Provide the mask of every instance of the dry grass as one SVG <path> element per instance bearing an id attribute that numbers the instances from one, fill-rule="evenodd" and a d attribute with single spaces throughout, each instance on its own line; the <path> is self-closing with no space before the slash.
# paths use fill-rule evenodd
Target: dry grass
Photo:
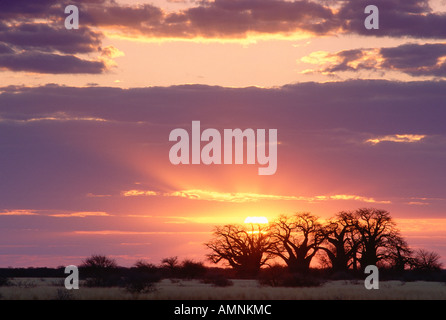
<path id="1" fill-rule="evenodd" d="M 81 282 L 80 290 L 66 290 L 63 285 L 63 279 L 34 278 L 30 279 L 13 279 L 13 286 L 0 287 L 0 298 L 8 300 L 45 300 L 52 299 L 107 300 L 121 299 L 180 300 L 187 299 L 210 300 L 243 300 L 247 299 L 254 300 L 302 300 L 331 300 L 335 299 L 342 300 L 391 299 L 405 300 L 420 299 L 435 299 L 446 300 L 446 284 L 438 282 L 418 282 L 381 281 L 379 290 L 366 290 L 362 282 L 341 281 L 331 281 L 319 287 L 305 288 L 291 288 L 260 286 L 256 280 L 233 280 L 234 285 L 230 287 L 213 287 L 208 284 L 204 284 L 196 280 L 188 281 L 173 281 L 166 279 L 157 284 L 157 288 L 154 292 L 142 294 L 131 294 L 124 289 L 116 287 L 110 288 L 93 288 L 83 287 Z"/>

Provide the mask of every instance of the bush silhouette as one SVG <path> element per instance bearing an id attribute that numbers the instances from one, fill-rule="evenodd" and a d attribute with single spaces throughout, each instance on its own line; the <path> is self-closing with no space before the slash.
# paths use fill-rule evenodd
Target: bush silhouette
<path id="1" fill-rule="evenodd" d="M 7 286 L 11 285 L 11 284 L 10 280 L 6 277 L 4 277 L 0 276 L 0 287 L 3 286 Z"/>
<path id="2" fill-rule="evenodd" d="M 221 273 L 207 273 L 202 280 L 203 283 L 207 284 L 211 284 L 212 286 L 219 287 L 225 287 L 232 286 L 234 283 L 223 274 Z"/>
<path id="3" fill-rule="evenodd" d="M 92 287 L 106 287 L 115 286 L 119 284 L 120 277 L 118 271 L 118 267 L 116 261 L 104 255 L 97 255 L 95 254 L 90 257 L 84 260 L 80 267 L 80 274 L 86 276 L 86 285 Z"/>
<path id="4" fill-rule="evenodd" d="M 310 275 L 308 272 L 302 273 L 291 273 L 287 271 L 282 267 L 273 267 L 266 270 L 260 274 L 259 279 L 259 284 L 275 287 L 316 287 L 320 286 L 325 282 L 322 278 Z"/>
<path id="5" fill-rule="evenodd" d="M 265 269 L 262 269 L 259 275 L 259 282 L 264 285 L 273 286 L 271 287 L 276 287 L 280 286 L 283 280 L 283 277 L 286 272 L 287 274 L 287 267 L 280 265 L 277 264 Z"/>
<path id="6" fill-rule="evenodd" d="M 192 260 L 188 259 L 187 259 L 182 262 L 180 269 L 179 267 L 179 276 L 182 278 L 191 279 L 195 279 L 203 277 L 203 276 L 206 272 L 206 268 L 202 262 L 196 262 Z"/>
<path id="7" fill-rule="evenodd" d="M 161 280 L 161 277 L 159 273 L 151 273 L 144 270 L 132 269 L 126 275 L 123 280 L 123 285 L 128 292 L 133 293 L 146 293 L 151 292 L 156 290 L 155 284 Z"/>

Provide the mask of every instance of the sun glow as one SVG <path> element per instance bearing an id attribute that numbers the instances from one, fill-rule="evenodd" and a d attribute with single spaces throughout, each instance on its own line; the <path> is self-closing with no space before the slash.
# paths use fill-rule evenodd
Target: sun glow
<path id="1" fill-rule="evenodd" d="M 268 223 L 268 219 L 266 217 L 262 216 L 248 216 L 244 221 L 244 223 L 259 224 L 266 224 Z"/>

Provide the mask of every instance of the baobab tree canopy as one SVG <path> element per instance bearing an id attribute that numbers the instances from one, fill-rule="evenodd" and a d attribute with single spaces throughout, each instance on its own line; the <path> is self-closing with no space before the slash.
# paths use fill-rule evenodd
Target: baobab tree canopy
<path id="1" fill-rule="evenodd" d="M 277 259 L 283 261 L 291 272 L 305 272 L 309 270 L 311 262 L 318 256 L 324 263 L 335 271 L 342 271 L 363 269 L 368 265 L 380 265 L 401 270 L 407 267 L 414 268 L 416 259 L 412 257 L 412 252 L 400 233 L 388 211 L 372 208 L 361 208 L 354 211 L 341 211 L 332 218 L 322 223 L 319 218 L 309 213 L 297 213 L 290 216 L 282 215 L 268 224 L 253 224 L 216 226 L 214 233 L 214 238 L 205 245 L 212 251 L 208 256 L 211 262 L 218 263 L 224 261 L 239 272 L 250 274 L 256 274 L 260 268 L 273 259 Z"/>

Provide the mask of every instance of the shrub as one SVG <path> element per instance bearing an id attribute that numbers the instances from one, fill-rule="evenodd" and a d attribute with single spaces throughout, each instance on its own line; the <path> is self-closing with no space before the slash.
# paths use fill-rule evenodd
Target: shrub
<path id="1" fill-rule="evenodd" d="M 107 287 L 114 286 L 118 284 L 120 279 L 118 272 L 118 267 L 115 260 L 103 255 L 92 255 L 92 256 L 83 261 L 82 265 L 80 267 L 80 273 L 86 276 L 87 280 L 85 285 L 92 287 Z"/>
<path id="2" fill-rule="evenodd" d="M 71 290 L 63 289 L 59 289 L 61 288 L 57 289 L 55 297 L 55 300 L 73 300 L 74 298 L 73 294 Z"/>
<path id="3" fill-rule="evenodd" d="M 330 280 L 356 280 L 363 277 L 363 274 L 359 274 L 359 275 L 355 272 L 351 270 L 349 271 L 337 271 L 331 274 L 330 276 Z"/>
<path id="4" fill-rule="evenodd" d="M 133 270 L 123 279 L 123 285 L 127 291 L 133 294 L 142 293 L 147 293 L 152 292 L 156 290 L 155 283 L 159 282 L 162 279 L 158 273 L 151 273 L 145 272 L 141 270 Z"/>
<path id="5" fill-rule="evenodd" d="M 143 260 L 139 260 L 135 263 L 134 267 L 138 269 L 139 270 L 143 270 L 148 272 L 155 273 L 159 271 L 159 268 L 155 265 L 151 263 L 146 262 Z"/>
<path id="6" fill-rule="evenodd" d="M 287 287 L 314 287 L 321 286 L 324 282 L 323 280 L 313 276 L 309 275 L 304 275 L 296 273 L 293 273 L 289 274 L 285 274 L 285 275 L 282 282 L 282 286 Z"/>
<path id="7" fill-rule="evenodd" d="M 259 280 L 260 284 L 274 287 L 281 286 L 281 284 L 283 280 L 284 273 L 286 273 L 286 267 L 279 265 L 274 265 L 270 267 L 262 270 L 261 271 L 259 275 Z"/>
<path id="8" fill-rule="evenodd" d="M 195 262 L 191 260 L 187 259 L 182 262 L 179 272 L 180 277 L 188 279 L 195 279 L 203 277 L 206 272 L 206 268 L 203 264 L 202 262 Z"/>
<path id="9" fill-rule="evenodd" d="M 11 285 L 11 281 L 6 277 L 0 277 L 0 287 L 3 286 L 9 286 Z"/>
<path id="10" fill-rule="evenodd" d="M 125 270 L 125 274 L 122 280 L 121 286 L 125 287 L 127 291 L 133 294 L 146 293 L 151 292 L 156 290 L 155 284 L 161 280 L 161 270 L 153 264 L 140 260 L 135 263 L 134 267 L 130 268 L 129 270 Z"/>
<path id="11" fill-rule="evenodd" d="M 285 271 L 281 273 L 279 268 L 272 268 L 264 273 L 259 277 L 259 281 L 261 285 L 266 285 L 276 287 L 314 287 L 321 286 L 325 281 L 320 278 L 313 276 L 309 274 L 291 273 Z"/>
<path id="12" fill-rule="evenodd" d="M 212 274 L 208 274 L 203 278 L 202 282 L 208 284 L 210 284 L 215 287 L 225 287 L 232 286 L 234 283 L 224 275 L 220 273 L 210 273 Z"/>

